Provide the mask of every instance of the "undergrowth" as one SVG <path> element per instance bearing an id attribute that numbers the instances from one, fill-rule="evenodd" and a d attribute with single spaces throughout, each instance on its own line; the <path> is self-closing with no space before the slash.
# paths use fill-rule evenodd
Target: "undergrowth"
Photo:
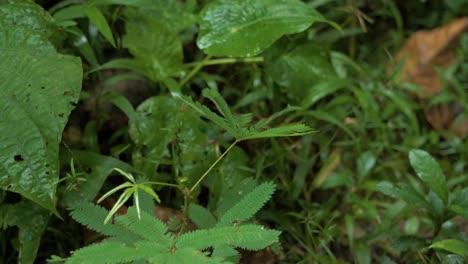
<path id="1" fill-rule="evenodd" d="M 448 68 L 434 68 L 442 83 L 442 92 L 424 99 L 416 98 L 422 88 L 402 78 L 403 61 L 397 62 L 394 56 L 410 34 L 421 29 L 430 29 L 467 15 L 468 1 L 260 0 L 180 0 L 0 1 L 0 155 L 0 263 L 31 263 L 54 262 L 79 263 L 269 263 L 464 263 L 468 255 L 467 141 L 448 128 L 433 129 L 425 119 L 445 117 L 433 115 L 433 109 L 443 104 L 456 107 L 458 115 L 453 124 L 463 124 L 467 119 L 468 99 L 466 95 L 468 36 L 462 33 L 453 44 L 455 60 Z"/>

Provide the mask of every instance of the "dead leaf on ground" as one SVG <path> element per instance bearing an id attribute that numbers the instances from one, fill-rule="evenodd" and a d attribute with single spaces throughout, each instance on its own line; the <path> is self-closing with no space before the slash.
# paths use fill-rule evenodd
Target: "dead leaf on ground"
<path id="1" fill-rule="evenodd" d="M 436 72 L 435 67 L 439 67 L 445 69 L 457 61 L 456 52 L 456 47 L 459 39 L 462 34 L 468 31 L 468 17 L 457 19 L 448 24 L 432 30 L 422 30 L 414 33 L 405 43 L 395 58 L 396 62 L 406 58 L 401 75 L 402 78 L 415 84 L 421 88 L 423 93 L 416 95 L 421 99 L 427 99 L 439 93 L 442 87 L 443 81 Z M 468 134 L 468 120 L 466 119 L 454 125 L 454 120 L 463 111 L 457 103 L 452 105 L 439 105 L 431 108 L 425 111 L 426 120 L 437 130 L 453 130 L 458 137 L 463 138 Z M 390 72 L 394 65 L 389 65 Z"/>

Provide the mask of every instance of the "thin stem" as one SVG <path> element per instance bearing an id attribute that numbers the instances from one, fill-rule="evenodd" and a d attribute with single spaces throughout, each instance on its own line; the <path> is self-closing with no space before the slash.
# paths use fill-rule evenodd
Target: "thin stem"
<path id="1" fill-rule="evenodd" d="M 223 58 L 210 60 L 206 60 L 206 59 L 200 62 L 194 62 L 185 64 L 184 67 L 196 67 L 200 65 L 203 67 L 203 66 L 214 65 L 224 64 L 241 63 L 250 63 L 263 62 L 265 58 L 261 57 L 253 57 L 249 58 Z"/>
<path id="2" fill-rule="evenodd" d="M 210 56 L 206 56 L 201 62 L 197 62 L 195 68 L 192 69 L 180 82 L 178 86 L 179 89 L 183 87 L 194 75 L 200 71 L 200 70 L 204 65 L 203 63 L 207 61 L 212 57 Z"/>
<path id="3" fill-rule="evenodd" d="M 158 185 L 170 187 L 179 188 L 181 187 L 175 184 L 161 182 L 157 182 L 147 181 L 149 182 L 144 182 L 139 184 L 145 184 Z"/>
<path id="4" fill-rule="evenodd" d="M 236 139 L 221 155 L 208 169 L 200 178 L 189 191 L 189 194 L 191 194 L 194 190 L 203 180 L 211 171 L 217 164 L 220 160 L 222 160 L 225 155 L 240 141 Z"/>
<path id="5" fill-rule="evenodd" d="M 186 189 L 182 192 L 184 192 L 184 202 L 183 215 L 182 224 L 178 233 L 177 236 L 178 237 L 184 232 L 186 227 L 188 226 L 189 216 L 189 208 L 190 204 L 191 194 L 190 190 Z"/>

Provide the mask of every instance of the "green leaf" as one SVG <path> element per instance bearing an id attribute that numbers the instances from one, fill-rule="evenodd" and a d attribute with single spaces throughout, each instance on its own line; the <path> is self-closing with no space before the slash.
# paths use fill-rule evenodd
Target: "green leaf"
<path id="1" fill-rule="evenodd" d="M 146 69 L 144 65 L 143 66 L 141 62 L 134 59 L 116 59 L 109 61 L 90 71 L 90 73 L 93 72 L 108 69 L 125 69 L 135 71 L 135 72 L 145 74 Z"/>
<path id="2" fill-rule="evenodd" d="M 191 204 L 189 210 L 190 219 L 196 224 L 198 228 L 202 229 L 206 229 L 214 227 L 216 224 L 216 220 L 211 212 L 204 207 L 201 206 L 196 204 Z"/>
<path id="3" fill-rule="evenodd" d="M 136 208 L 131 206 L 125 215 L 120 216 L 116 217 L 116 222 L 128 228 L 128 230 L 146 240 L 165 246 L 170 247 L 172 242 L 171 237 L 165 235 L 168 229 L 166 225 L 158 219 L 151 215 L 145 212 L 142 212 L 141 219 L 138 217 Z"/>
<path id="4" fill-rule="evenodd" d="M 363 180 L 369 173 L 375 165 L 376 163 L 376 159 L 375 155 L 371 152 L 367 151 L 367 152 L 362 153 L 359 157 L 357 161 L 357 166 L 359 178 L 359 180 Z"/>
<path id="5" fill-rule="evenodd" d="M 103 223 L 105 218 L 108 213 L 106 209 L 92 203 L 82 202 L 74 205 L 73 209 L 70 214 L 74 220 L 84 225 L 87 229 L 99 232 L 104 235 L 113 237 L 114 238 L 128 243 L 140 239 L 137 235 L 131 233 L 125 228 L 121 225 L 111 224 L 107 224 L 107 225 Z"/>
<path id="6" fill-rule="evenodd" d="M 279 137 L 283 137 L 300 136 L 312 133 L 314 130 L 307 126 L 303 124 L 289 124 L 285 125 L 264 130 L 265 131 L 253 131 L 245 133 L 238 139 L 240 140 L 255 139 L 266 138 Z"/>
<path id="7" fill-rule="evenodd" d="M 84 11 L 91 22 L 93 24 L 94 24 L 99 31 L 111 45 L 115 48 L 116 48 L 116 46 L 112 31 L 107 21 L 101 11 L 96 7 L 92 5 L 85 5 L 84 10 Z"/>
<path id="8" fill-rule="evenodd" d="M 39 249 L 41 237 L 47 226 L 49 218 L 49 214 L 48 211 L 28 200 L 24 199 L 20 202 L 15 204 L 10 204 L 0 205 L 0 210 L 3 209 L 5 213 L 3 217 L 4 223 L 7 226 L 17 226 L 19 229 L 19 263 L 34 263 L 38 249 Z"/>
<path id="9" fill-rule="evenodd" d="M 468 243 L 465 242 L 460 240 L 454 239 L 446 239 L 448 240 L 443 240 L 436 242 L 429 246 L 429 248 L 431 248 L 442 249 L 461 256 L 467 257 L 468 255 Z"/>
<path id="10" fill-rule="evenodd" d="M 200 114 L 212 121 L 223 128 L 239 141 L 243 140 L 265 138 L 278 137 L 299 136 L 311 133 L 313 130 L 307 126 L 302 124 L 289 124 L 278 127 L 266 129 L 265 126 L 275 118 L 296 108 L 289 107 L 275 114 L 271 118 L 262 119 L 254 125 L 249 125 L 252 118 L 252 114 L 235 115 L 231 112 L 227 104 L 220 94 L 215 89 L 204 89 L 203 94 L 213 102 L 222 116 L 215 113 L 205 106 L 193 101 L 191 98 L 174 92 L 174 96 L 190 106 Z"/>
<path id="11" fill-rule="evenodd" d="M 192 25 L 196 21 L 196 17 L 189 8 L 190 5 L 184 2 L 171 0 L 160 0 L 156 1 L 152 0 L 95 0 L 92 4 L 99 5 L 105 5 L 116 4 L 134 7 L 138 8 L 139 13 L 151 16 L 156 19 L 160 22 L 165 24 L 170 28 L 175 30 L 180 31 Z"/>
<path id="12" fill-rule="evenodd" d="M 275 185 L 271 182 L 266 182 L 256 187 L 254 190 L 247 194 L 237 203 L 223 215 L 219 221 L 216 226 L 218 227 L 227 226 L 233 224 L 237 224 L 240 222 L 245 221 L 251 218 L 257 211 L 261 209 L 264 205 L 271 197 L 275 189 Z"/>
<path id="13" fill-rule="evenodd" d="M 448 203 L 448 191 L 445 177 L 439 165 L 430 154 L 422 150 L 414 149 L 409 152 L 409 158 L 411 165 L 421 180 L 443 201 L 446 206 Z"/>
<path id="14" fill-rule="evenodd" d="M 215 147 L 208 143 L 209 138 L 203 130 L 204 123 L 195 112 L 185 108 L 179 101 L 173 98 L 164 96 L 151 97 L 137 107 L 135 118 L 130 120 L 129 131 L 131 138 L 136 145 L 135 151 L 133 153 L 133 163 L 137 169 L 143 171 L 148 178 L 154 175 L 154 172 L 164 159 L 171 157 L 171 155 L 177 155 L 180 162 L 172 165 L 177 166 L 177 180 L 185 179 L 184 184 L 189 184 L 188 180 L 192 180 L 203 173 L 211 164 L 212 156 L 214 156 Z M 177 146 L 178 150 L 177 153 L 170 152 L 168 146 L 174 141 L 178 142 Z"/>
<path id="15" fill-rule="evenodd" d="M 426 209 L 430 211 L 431 210 L 431 206 L 424 196 L 420 193 L 414 188 L 411 185 L 403 183 L 399 184 L 400 191 L 399 195 L 401 199 L 408 203 L 408 204 L 413 206 L 417 208 L 422 208 Z"/>
<path id="16" fill-rule="evenodd" d="M 183 60 L 182 45 L 177 35 L 164 25 L 150 16 L 140 13 L 130 11 L 133 9 L 127 9 L 127 18 L 125 27 L 126 33 L 122 39 L 124 47 L 128 48 L 131 54 L 144 66 L 146 75 L 150 79 L 154 81 L 159 81 L 168 77 L 179 75 L 181 71 L 182 61 Z"/>
<path id="17" fill-rule="evenodd" d="M 77 102 L 81 88 L 82 70 L 79 58 L 58 54 L 47 40 L 48 34 L 38 35 L 43 32 L 48 32 L 50 18 L 42 12 L 30 8 L 30 4 L 18 4 L 13 7 L 9 5 L 0 7 L 0 59 L 0 80 L 0 111 L 2 115 L 0 119 L 0 141 L 3 146 L 0 151 L 0 187 L 19 193 L 58 215 L 55 208 L 55 192 L 58 179 L 58 149 L 62 133 L 69 114 Z M 17 6 L 24 6 L 28 9 L 21 9 Z"/>
<path id="18" fill-rule="evenodd" d="M 207 54 L 217 56 L 234 56 L 238 57 L 255 56 L 261 52 L 282 36 L 288 34 L 297 33 L 305 30 L 316 21 L 326 21 L 319 13 L 302 2 L 298 0 L 217 0 L 205 6 L 200 15 L 200 30 L 197 41 L 198 47 L 204 50 Z"/>
<path id="19" fill-rule="evenodd" d="M 404 235 L 406 236 L 401 236 L 394 240 L 392 243 L 393 246 L 396 250 L 404 252 L 413 251 L 417 251 L 427 246 L 427 244 L 426 240 L 420 237 L 411 235 Z"/>
<path id="20" fill-rule="evenodd" d="M 270 50 L 266 65 L 266 71 L 277 84 L 284 88 L 287 97 L 291 99 L 293 104 L 299 104 L 306 108 L 311 106 L 324 97 L 331 94 L 336 91 L 347 86 L 347 80 L 337 78 L 335 71 L 332 66 L 328 49 L 321 45 L 314 43 L 307 43 L 296 47 L 287 53 L 282 50 L 286 49 L 280 45 L 276 45 Z M 275 53 L 280 53 L 281 55 L 275 57 Z"/>
<path id="21" fill-rule="evenodd" d="M 468 219 L 468 209 L 455 204 L 449 206 L 449 210 L 450 210 L 455 213 L 459 215 L 460 215 L 466 219 Z"/>
<path id="22" fill-rule="evenodd" d="M 60 155 L 63 160 L 70 160 L 72 157 L 75 161 L 75 164 L 91 168 L 91 172 L 83 175 L 86 180 L 78 186 L 77 190 L 67 191 L 60 200 L 60 203 L 67 207 L 73 207 L 76 203 L 85 202 L 90 202 L 94 199 L 101 188 L 108 175 L 116 168 L 119 168 L 124 171 L 134 171 L 133 167 L 124 162 L 114 158 L 98 154 L 88 151 L 83 151 L 73 150 L 70 156 L 69 156 L 67 151 Z"/>
<path id="23" fill-rule="evenodd" d="M 207 107 L 197 102 L 194 102 L 190 97 L 181 95 L 182 94 L 174 94 L 175 97 L 183 102 L 188 105 L 201 115 L 207 118 L 230 133 L 233 137 L 239 136 L 240 132 L 238 127 L 234 126 L 231 125 L 233 124 L 228 123 L 226 119 L 218 115 L 212 111 Z"/>
<path id="24" fill-rule="evenodd" d="M 397 188 L 393 183 L 386 181 L 381 181 L 376 186 L 376 190 L 394 198 L 401 199 L 410 205 L 415 207 L 422 208 L 429 210 L 431 210 L 431 207 L 428 201 L 416 190 L 410 185 L 404 183 L 400 183 Z"/>
<path id="25" fill-rule="evenodd" d="M 239 263 L 240 257 L 239 252 L 233 248 L 228 246 L 218 246 L 220 247 L 215 247 L 213 250 L 212 257 L 220 257 L 230 261 L 233 263 Z"/>
<path id="26" fill-rule="evenodd" d="M 177 240 L 176 247 L 192 247 L 201 250 L 211 247 L 222 246 L 228 246 L 237 247 L 250 250 L 260 250 L 278 241 L 280 232 L 275 230 L 267 230 L 263 227 L 258 225 L 240 225 L 242 226 L 221 227 L 199 230 L 183 234 Z"/>
<path id="27" fill-rule="evenodd" d="M 66 7 L 59 10 L 60 11 L 55 12 L 53 16 L 55 20 L 58 23 L 65 21 L 73 20 L 73 19 L 85 17 L 86 16 L 85 12 L 84 7 L 83 5 L 73 5 Z"/>
<path id="28" fill-rule="evenodd" d="M 120 242 L 110 241 L 104 241 L 104 242 L 92 244 L 88 246 L 75 251 L 72 255 L 65 263 L 69 264 L 90 263 L 120 263 L 124 262 L 126 263 L 138 260 L 148 259 L 152 257 L 156 257 L 159 255 L 166 255 L 169 250 L 168 248 L 151 242 L 141 242 L 134 246 L 130 246 Z"/>

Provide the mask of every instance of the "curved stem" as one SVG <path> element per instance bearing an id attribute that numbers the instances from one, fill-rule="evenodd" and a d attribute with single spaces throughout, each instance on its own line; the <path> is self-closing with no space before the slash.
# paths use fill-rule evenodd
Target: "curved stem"
<path id="1" fill-rule="evenodd" d="M 225 155 L 240 141 L 236 139 L 221 155 L 208 169 L 200 178 L 189 191 L 189 194 L 191 194 L 194 190 L 203 180 L 211 171 L 218 163 L 221 159 L 222 160 Z"/>

